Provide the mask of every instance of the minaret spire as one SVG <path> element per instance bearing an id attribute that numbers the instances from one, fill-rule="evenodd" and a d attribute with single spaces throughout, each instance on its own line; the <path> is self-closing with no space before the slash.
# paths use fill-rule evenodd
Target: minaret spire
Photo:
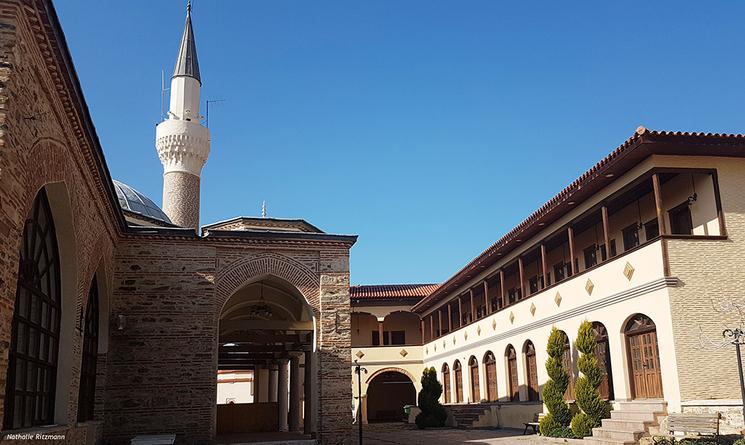
<path id="1" fill-rule="evenodd" d="M 199 113 L 201 82 L 194 33 L 191 18 L 191 2 L 188 1 L 184 29 L 171 82 L 168 118 L 156 126 L 156 146 L 164 171 L 163 209 L 172 222 L 182 227 L 198 229 L 199 225 L 200 189 L 200 178 L 202 169 L 207 160 L 210 150 L 210 131 L 200 124 L 201 117 Z"/>

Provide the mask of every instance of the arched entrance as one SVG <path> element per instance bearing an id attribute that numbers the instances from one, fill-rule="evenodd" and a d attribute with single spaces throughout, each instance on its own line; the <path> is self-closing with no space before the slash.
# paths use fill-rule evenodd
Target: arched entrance
<path id="1" fill-rule="evenodd" d="M 454 363 L 453 368 L 455 376 L 455 403 L 463 403 L 463 390 L 462 369 L 461 362 L 457 359 Z"/>
<path id="2" fill-rule="evenodd" d="M 367 414 L 369 422 L 384 422 L 401 421 L 405 419 L 404 405 L 416 405 L 416 390 L 413 383 L 410 378 L 401 372 L 393 371 L 385 371 L 373 377 L 367 388 Z"/>
<path id="3" fill-rule="evenodd" d="M 629 364 L 629 370 L 632 398 L 636 399 L 655 398 L 662 398 L 663 394 L 658 345 L 655 323 L 648 317 L 642 314 L 636 314 L 627 321 L 624 331 L 627 345 Z"/>
<path id="4" fill-rule="evenodd" d="M 486 397 L 488 401 L 495 401 L 498 399 L 497 390 L 497 380 L 496 361 L 494 355 L 491 351 L 487 351 L 484 356 L 483 362 L 484 362 L 486 386 Z"/>
<path id="5" fill-rule="evenodd" d="M 607 331 L 604 325 L 599 322 L 593 322 L 592 324 L 593 330 L 595 334 L 597 346 L 596 345 L 595 353 L 600 367 L 605 371 L 599 388 L 600 396 L 606 400 L 610 400 L 614 399 L 613 384 L 610 349 Z"/>
<path id="6" fill-rule="evenodd" d="M 309 416 L 309 391 L 312 386 L 312 372 L 314 329 L 313 311 L 297 288 L 285 280 L 269 274 L 245 285 L 233 293 L 224 306 L 220 315 L 217 392 L 217 435 L 265 432 L 302 432 Z M 221 373 L 231 378 L 221 378 Z"/>
<path id="7" fill-rule="evenodd" d="M 471 356 L 469 360 L 469 373 L 471 388 L 471 402 L 476 403 L 480 402 L 479 374 L 478 368 L 479 368 L 478 362 L 475 356 Z"/>
<path id="8" fill-rule="evenodd" d="M 447 363 L 445 363 L 442 368 L 443 382 L 444 403 L 447 404 L 451 403 L 451 390 L 450 375 L 450 371 L 449 367 Z"/>
<path id="9" fill-rule="evenodd" d="M 535 347 L 531 341 L 527 340 L 524 345 L 523 350 L 525 359 L 527 383 L 528 399 L 530 401 L 535 401 L 539 400 L 539 388 L 537 372 L 537 364 Z"/>
<path id="10" fill-rule="evenodd" d="M 564 368 L 568 374 L 568 384 L 564 396 L 566 400 L 570 401 L 575 399 L 574 380 L 574 369 L 571 354 L 571 349 L 569 337 L 565 332 L 560 330 L 559 333 L 563 336 L 564 342 L 564 352 L 562 358 L 562 363 Z"/>

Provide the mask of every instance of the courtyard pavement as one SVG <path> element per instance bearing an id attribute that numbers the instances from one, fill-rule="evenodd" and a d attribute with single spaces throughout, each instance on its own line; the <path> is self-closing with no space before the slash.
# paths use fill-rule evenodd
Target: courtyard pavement
<path id="1" fill-rule="evenodd" d="M 372 424 L 363 426 L 363 445 L 456 445 L 460 444 L 481 445 L 504 445 L 508 444 L 529 445 L 543 445 L 557 443 L 553 440 L 550 441 L 535 435 L 523 435 L 523 430 L 507 429 L 431 429 L 419 430 L 414 426 L 396 423 L 388 424 Z M 357 427 L 355 424 L 355 439 L 353 443 L 357 443 Z"/>

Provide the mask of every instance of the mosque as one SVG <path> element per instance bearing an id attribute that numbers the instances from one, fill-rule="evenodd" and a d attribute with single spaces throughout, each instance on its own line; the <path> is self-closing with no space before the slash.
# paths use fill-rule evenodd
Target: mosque
<path id="1" fill-rule="evenodd" d="M 240 216 L 204 225 L 199 221 L 201 171 L 210 154 L 210 131 L 200 123 L 201 79 L 194 28 L 189 7 L 171 81 L 169 112 L 156 128 L 155 146 L 164 170 L 162 206 L 110 175 L 55 9 L 50 0 L 0 0 L 0 376 L 2 443 L 14 442 L 13 435 L 51 435 L 64 444 L 129 444 L 135 437 L 166 435 L 179 444 L 244 443 L 269 438 L 307 443 L 352 444 L 354 423 L 406 421 L 416 404 L 423 368 L 436 368 L 452 427 L 520 427 L 545 410 L 542 400 L 548 334 L 553 326 L 566 333 L 564 363 L 571 375 L 565 399 L 573 402 L 577 352 L 572 342 L 582 321 L 591 321 L 598 342 L 597 357 L 605 372 L 601 393 L 615 409 L 594 434 L 595 443 L 629 445 L 656 428 L 669 413 L 719 413 L 723 432 L 743 429 L 742 404 L 732 346 L 722 339 L 722 326 L 738 326 L 737 299 L 745 284 L 745 139 L 744 135 L 653 131 L 640 126 L 630 138 L 443 283 L 350 286 L 349 256 L 358 236 L 327 233 L 304 220 Z M 703 339 L 717 339 L 719 347 L 701 347 Z"/>

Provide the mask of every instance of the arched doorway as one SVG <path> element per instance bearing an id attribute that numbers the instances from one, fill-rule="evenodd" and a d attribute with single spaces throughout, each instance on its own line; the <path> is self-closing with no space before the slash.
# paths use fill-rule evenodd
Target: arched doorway
<path id="1" fill-rule="evenodd" d="M 443 381 L 444 403 L 447 404 L 451 403 L 451 390 L 450 375 L 450 371 L 449 367 L 447 363 L 444 363 L 442 369 Z"/>
<path id="2" fill-rule="evenodd" d="M 568 384 L 564 396 L 566 400 L 570 401 L 575 399 L 574 382 L 574 371 L 573 364 L 571 356 L 571 350 L 570 341 L 568 335 L 563 331 L 557 331 L 563 336 L 564 342 L 564 352 L 562 358 L 562 363 L 564 368 L 568 374 Z"/>
<path id="3" fill-rule="evenodd" d="M 43 188 L 37 196 L 24 226 L 20 257 L 16 295 L 11 331 L 11 341 L 7 371 L 3 429 L 8 430 L 54 423 L 58 356 L 60 336 L 61 310 L 60 258 L 54 222 L 46 192 Z M 27 376 L 34 376 L 31 381 Z"/>
<path id="4" fill-rule="evenodd" d="M 471 356 L 469 360 L 469 372 L 471 391 L 471 403 L 479 403 L 481 399 L 480 393 L 479 378 L 479 367 L 478 362 L 475 356 Z"/>
<path id="5" fill-rule="evenodd" d="M 517 359 L 515 348 L 511 344 L 506 347 L 505 356 L 507 360 L 507 364 L 509 392 L 510 401 L 519 401 L 519 386 L 518 382 Z"/>
<path id="6" fill-rule="evenodd" d="M 627 321 L 624 331 L 626 339 L 629 361 L 629 370 L 631 385 L 632 398 L 636 399 L 655 398 L 662 398 L 663 394 L 658 345 L 655 323 L 648 317 L 642 314 L 636 314 Z"/>
<path id="7" fill-rule="evenodd" d="M 408 376 L 396 371 L 387 371 L 381 373 L 373 378 L 367 389 L 367 413 L 369 422 L 384 422 L 401 421 L 405 419 L 404 405 L 416 405 L 416 390 L 413 383 Z"/>
<path id="8" fill-rule="evenodd" d="M 497 390 L 497 382 L 496 361 L 494 355 L 491 351 L 487 351 L 485 354 L 483 359 L 485 371 L 486 385 L 486 397 L 488 401 L 495 401 L 498 399 Z"/>
<path id="9" fill-rule="evenodd" d="M 462 369 L 461 364 L 459 360 L 455 360 L 453 368 L 455 375 L 455 403 L 463 403 L 463 390 Z"/>
<path id="10" fill-rule="evenodd" d="M 528 401 L 535 401 L 539 400 L 539 389 L 537 371 L 537 364 L 535 347 L 531 341 L 527 340 L 524 345 L 523 350 L 525 358 L 527 383 L 528 397 Z"/>
<path id="11" fill-rule="evenodd" d="M 314 329 L 313 311 L 297 288 L 285 280 L 271 275 L 267 275 L 245 285 L 233 293 L 223 307 L 219 322 L 217 397 L 217 434 L 228 434 L 262 432 L 301 432 L 304 428 L 304 419 L 310 415 L 309 404 L 305 402 L 313 385 L 311 368 L 312 364 Z M 219 378 L 220 373 L 228 373 L 229 379 Z M 246 382 L 251 385 L 234 385 L 235 381 Z"/>
<path id="12" fill-rule="evenodd" d="M 598 389 L 602 398 L 606 400 L 610 400 L 614 399 L 612 372 L 610 349 L 607 331 L 604 325 L 599 322 L 593 322 L 592 326 L 595 336 L 597 345 L 595 349 L 595 354 L 597 358 L 599 366 L 605 371 L 600 385 Z"/>

